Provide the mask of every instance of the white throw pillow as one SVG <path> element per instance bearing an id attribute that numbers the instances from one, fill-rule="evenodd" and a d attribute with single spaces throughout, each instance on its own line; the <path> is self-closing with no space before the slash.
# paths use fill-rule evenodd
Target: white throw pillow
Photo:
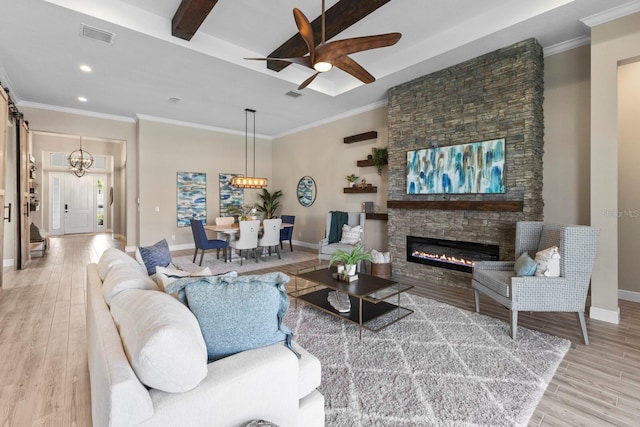
<path id="1" fill-rule="evenodd" d="M 167 267 L 156 267 L 156 282 L 158 286 L 161 291 L 166 291 L 166 287 L 171 283 L 176 280 L 180 278 L 187 277 L 193 277 L 208 276 L 213 275 L 208 267 L 196 272 L 190 272 L 173 268 Z"/>
<path id="2" fill-rule="evenodd" d="M 537 265 L 535 276 L 560 277 L 560 256 L 557 245 L 535 253 L 536 254 L 535 260 Z"/>
<path id="3" fill-rule="evenodd" d="M 134 261 L 134 265 L 124 264 L 119 264 L 112 267 L 103 282 L 103 296 L 107 304 L 110 305 L 112 298 L 120 292 L 126 289 L 158 290 L 157 285 L 149 277 L 146 272 L 142 271 L 139 265 Z"/>
<path id="4" fill-rule="evenodd" d="M 352 244 L 350 245 L 356 244 L 360 242 L 360 235 L 362 228 L 360 225 L 358 225 L 351 227 L 345 224 L 342 229 L 342 235 L 340 243 L 345 244 Z"/>
<path id="5" fill-rule="evenodd" d="M 98 273 L 101 280 L 104 281 L 107 275 L 113 266 L 120 264 L 138 265 L 136 261 L 130 256 L 124 252 L 118 249 L 114 248 L 109 248 L 104 251 L 99 260 L 97 264 Z"/>
<path id="6" fill-rule="evenodd" d="M 134 289 L 121 292 L 112 299 L 111 313 L 115 323 L 118 328 L 125 352 L 132 368 L 141 382 L 149 387 L 171 393 L 186 392 L 196 387 L 207 375 L 207 349 L 197 320 L 190 310 L 174 298 L 162 292 L 146 291 Z"/>

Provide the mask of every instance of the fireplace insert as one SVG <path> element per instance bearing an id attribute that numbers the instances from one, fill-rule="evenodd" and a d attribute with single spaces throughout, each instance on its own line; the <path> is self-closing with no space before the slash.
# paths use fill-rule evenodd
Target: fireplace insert
<path id="1" fill-rule="evenodd" d="M 473 264 L 476 261 L 494 261 L 499 259 L 499 246 L 487 244 L 453 240 L 431 238 L 411 236 L 407 236 L 407 261 L 465 272 L 472 272 Z"/>

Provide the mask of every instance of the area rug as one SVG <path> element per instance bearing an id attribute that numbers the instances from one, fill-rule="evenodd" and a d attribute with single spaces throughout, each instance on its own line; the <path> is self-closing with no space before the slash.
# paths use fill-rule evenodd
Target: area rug
<path id="1" fill-rule="evenodd" d="M 377 333 L 364 330 L 360 341 L 358 326 L 330 315 L 304 303 L 292 301 L 284 323 L 294 331 L 294 339 L 322 362 L 322 383 L 319 389 L 325 398 L 326 422 L 327 427 L 382 426 L 525 426 L 531 416 L 570 345 L 567 340 L 519 327 L 517 340 L 510 339 L 508 325 L 502 321 L 414 295 L 402 294 L 402 305 L 414 310 L 413 314 Z"/>
<path id="2" fill-rule="evenodd" d="M 274 253 L 270 256 L 260 257 L 257 264 L 253 258 L 244 260 L 241 267 L 239 256 L 233 255 L 233 261 L 225 263 L 221 252 L 221 259 L 216 259 L 216 252 L 213 250 L 205 253 L 202 266 L 198 265 L 200 258 L 200 252 L 196 258 L 196 263 L 192 263 L 193 255 L 173 257 L 171 262 L 181 269 L 187 271 L 198 271 L 208 266 L 213 274 L 219 274 L 231 271 L 236 271 L 239 273 L 243 273 L 255 270 L 272 268 L 284 265 L 317 259 L 317 253 L 301 251 L 291 251 L 288 249 L 281 251 L 281 259 Z"/>

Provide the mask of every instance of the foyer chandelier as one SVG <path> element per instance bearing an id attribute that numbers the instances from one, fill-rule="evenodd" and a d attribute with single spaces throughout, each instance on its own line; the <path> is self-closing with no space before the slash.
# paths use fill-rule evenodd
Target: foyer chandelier
<path id="1" fill-rule="evenodd" d="M 267 187 L 267 178 L 249 177 L 247 167 L 248 161 L 248 116 L 250 112 L 253 116 L 253 173 L 255 176 L 255 153 L 256 149 L 255 142 L 255 116 L 256 110 L 246 108 L 245 111 L 245 176 L 237 176 L 232 179 L 232 186 L 239 188 L 261 189 Z"/>
<path id="2" fill-rule="evenodd" d="M 82 137 L 80 137 L 80 145 L 79 149 L 72 152 L 70 154 L 68 157 L 68 161 L 70 165 L 71 172 L 78 177 L 83 177 L 91 167 L 93 165 L 94 159 L 92 155 L 87 151 L 82 148 Z"/>

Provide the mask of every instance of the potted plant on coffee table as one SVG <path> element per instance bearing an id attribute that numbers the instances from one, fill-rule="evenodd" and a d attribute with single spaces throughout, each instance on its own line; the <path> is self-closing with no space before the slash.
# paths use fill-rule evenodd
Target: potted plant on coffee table
<path id="1" fill-rule="evenodd" d="M 356 274 L 356 267 L 359 262 L 364 261 L 372 261 L 373 259 L 370 251 L 365 251 L 362 245 L 357 245 L 350 251 L 338 250 L 332 255 L 329 263 L 329 267 L 335 262 L 342 262 L 345 266 L 345 271 L 348 276 L 352 276 Z"/>

